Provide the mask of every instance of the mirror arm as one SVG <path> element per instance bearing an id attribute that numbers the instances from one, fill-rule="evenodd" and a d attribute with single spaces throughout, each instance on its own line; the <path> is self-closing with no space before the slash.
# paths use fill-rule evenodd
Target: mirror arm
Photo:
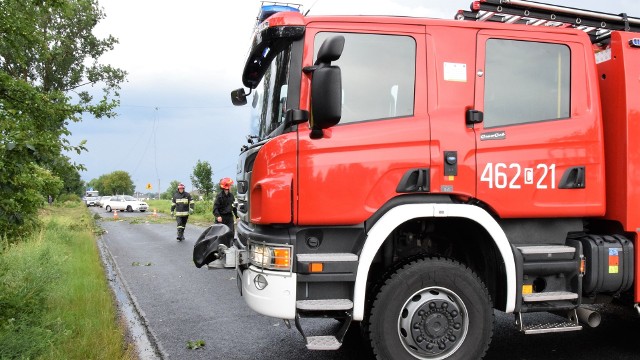
<path id="1" fill-rule="evenodd" d="M 318 69 L 318 66 L 316 65 L 312 65 L 314 66 L 307 66 L 302 69 L 302 70 L 305 74 L 309 74 L 314 72 L 314 71 Z"/>
<path id="2" fill-rule="evenodd" d="M 295 109 L 288 109 L 285 115 L 285 128 L 293 125 L 297 125 L 309 121 L 309 112 L 305 110 Z"/>

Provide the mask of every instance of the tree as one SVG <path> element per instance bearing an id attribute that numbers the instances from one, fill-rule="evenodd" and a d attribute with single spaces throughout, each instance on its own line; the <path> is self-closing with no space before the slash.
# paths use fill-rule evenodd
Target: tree
<path id="1" fill-rule="evenodd" d="M 82 180 L 79 172 L 76 166 L 72 165 L 69 158 L 65 156 L 62 156 L 52 164 L 51 169 L 53 174 L 62 180 L 63 186 L 61 190 L 61 194 L 74 194 L 79 196 L 83 196 L 85 189 L 85 184 Z M 51 194 L 55 196 L 59 194 Z"/>
<path id="2" fill-rule="evenodd" d="M 192 183 L 195 188 L 203 195 L 205 199 L 211 199 L 211 194 L 212 196 L 214 186 L 212 178 L 213 176 L 211 165 L 206 161 L 202 161 L 198 160 L 196 165 L 193 170 L 193 173 L 190 177 Z"/>
<path id="3" fill-rule="evenodd" d="M 178 185 L 181 183 L 177 180 L 172 180 L 169 185 L 166 191 L 161 194 L 161 199 L 172 199 L 172 198 L 174 194 L 178 189 Z"/>
<path id="4" fill-rule="evenodd" d="M 135 186 L 131 178 L 130 174 L 124 171 L 119 170 L 108 174 L 105 180 L 104 189 L 105 193 L 116 194 L 132 194 L 135 190 Z"/>
<path id="5" fill-rule="evenodd" d="M 126 194 L 133 194 L 135 190 L 135 186 L 129 173 L 125 171 L 119 170 L 111 173 L 102 175 L 97 179 L 93 179 L 89 181 L 88 186 L 96 190 L 101 194 L 105 195 Z"/>
<path id="6" fill-rule="evenodd" d="M 84 141 L 72 145 L 65 137 L 69 135 L 68 123 L 79 121 L 85 112 L 99 118 L 115 116 L 113 110 L 118 104 L 118 90 L 127 73 L 119 69 L 99 63 L 98 59 L 118 42 L 115 38 L 98 39 L 91 31 L 104 16 L 96 0 L 2 0 L 0 4 L 0 169 L 0 236 L 5 236 L 12 241 L 33 231 L 37 222 L 37 209 L 45 202 L 39 197 L 62 189 L 57 163 L 63 160 L 62 151 L 75 151 L 79 153 L 86 150 Z M 102 93 L 88 89 L 95 85 L 102 85 Z M 101 97 L 94 100 L 95 92 Z M 83 169 L 79 164 L 75 169 Z"/>
<path id="7" fill-rule="evenodd" d="M 93 179 L 88 182 L 86 188 L 89 189 L 89 188 L 97 191 L 102 195 L 110 195 L 103 190 L 105 189 L 103 185 L 104 181 L 104 177 L 107 175 L 102 175 L 97 179 Z"/>

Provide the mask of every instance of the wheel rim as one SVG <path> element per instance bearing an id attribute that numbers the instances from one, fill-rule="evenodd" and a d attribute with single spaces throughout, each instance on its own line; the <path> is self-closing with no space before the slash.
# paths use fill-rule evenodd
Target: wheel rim
<path id="1" fill-rule="evenodd" d="M 463 343 L 468 331 L 468 312 L 465 305 L 458 295 L 448 289 L 440 287 L 428 287 L 417 292 L 408 299 L 402 308 L 398 317 L 398 334 L 402 343 L 406 350 L 419 359 L 444 359 L 456 351 Z"/>

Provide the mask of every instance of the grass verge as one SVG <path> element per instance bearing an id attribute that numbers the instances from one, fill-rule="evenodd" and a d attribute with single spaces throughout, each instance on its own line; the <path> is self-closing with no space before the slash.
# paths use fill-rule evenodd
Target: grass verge
<path id="1" fill-rule="evenodd" d="M 98 229 L 83 203 L 66 203 L 60 206 L 49 207 L 43 211 L 40 217 L 44 225 L 41 231 L 30 239 L 4 248 L 0 254 L 0 359 L 135 359 L 135 350 L 126 342 L 123 327 L 119 321 L 112 293 L 109 288 L 99 256 L 95 239 Z"/>
<path id="2" fill-rule="evenodd" d="M 207 226 L 213 224 L 214 219 L 212 214 L 213 208 L 213 201 L 195 201 L 195 210 L 193 214 L 189 216 L 188 224 Z M 171 200 L 148 200 L 149 212 L 153 214 L 154 208 L 158 214 L 163 214 L 170 215 Z"/>

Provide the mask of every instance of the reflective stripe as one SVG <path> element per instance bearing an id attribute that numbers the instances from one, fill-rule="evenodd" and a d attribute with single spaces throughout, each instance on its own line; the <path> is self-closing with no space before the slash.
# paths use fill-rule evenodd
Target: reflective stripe
<path id="1" fill-rule="evenodd" d="M 187 204 L 189 203 L 189 199 L 188 198 L 184 198 L 182 199 L 177 199 L 176 198 L 175 203 L 182 203 Z"/>
<path id="2" fill-rule="evenodd" d="M 175 212 L 175 215 L 178 216 L 188 216 L 189 214 L 189 212 L 188 211 L 182 212 L 182 211 L 180 212 Z"/>

